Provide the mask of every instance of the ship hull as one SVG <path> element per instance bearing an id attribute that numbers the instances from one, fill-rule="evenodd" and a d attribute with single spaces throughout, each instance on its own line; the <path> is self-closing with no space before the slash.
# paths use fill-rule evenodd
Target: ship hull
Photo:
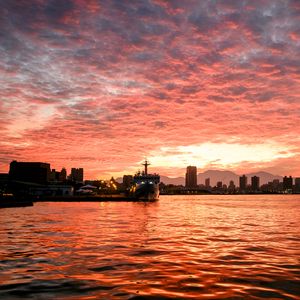
<path id="1" fill-rule="evenodd" d="M 137 200 L 146 201 L 157 201 L 159 198 L 159 185 L 154 183 L 139 183 L 141 184 L 137 184 L 136 187 L 134 196 Z"/>

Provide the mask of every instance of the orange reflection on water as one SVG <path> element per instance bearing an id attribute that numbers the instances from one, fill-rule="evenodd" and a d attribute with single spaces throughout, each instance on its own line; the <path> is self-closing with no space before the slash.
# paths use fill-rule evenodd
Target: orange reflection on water
<path id="1" fill-rule="evenodd" d="M 29 297 L 35 295 L 44 299 L 58 297 L 126 299 L 138 295 L 151 295 L 159 299 L 170 297 L 186 299 L 239 297 L 244 298 L 260 298 L 265 297 L 297 299 L 299 294 L 300 250 L 300 199 L 296 196 L 166 196 L 156 203 L 36 203 L 34 207 L 19 209 L 1 210 L 0 236 L 1 240 L 0 257 L 0 296 L 7 297 L 21 293 Z"/>

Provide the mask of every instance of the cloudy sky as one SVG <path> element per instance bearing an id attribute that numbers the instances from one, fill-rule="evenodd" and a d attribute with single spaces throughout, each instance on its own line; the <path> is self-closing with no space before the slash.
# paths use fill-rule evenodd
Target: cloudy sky
<path id="1" fill-rule="evenodd" d="M 300 0 L 289 0 L 141 0 L 137 1 L 113 0 L 0 0 L 0 172 L 7 172 L 10 160 L 50 162 L 53 168 L 84 167 L 86 178 L 101 178 L 136 171 L 145 156 L 151 161 L 153 170 L 168 176 L 183 175 L 186 166 L 192 164 L 201 170 L 214 169 L 227 169 L 239 173 L 264 170 L 275 174 L 300 176 Z"/>

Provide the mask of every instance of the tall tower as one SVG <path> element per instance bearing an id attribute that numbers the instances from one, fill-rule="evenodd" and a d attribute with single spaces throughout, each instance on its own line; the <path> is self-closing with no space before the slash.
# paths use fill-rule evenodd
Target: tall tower
<path id="1" fill-rule="evenodd" d="M 283 190 L 291 190 L 293 187 L 293 180 L 292 176 L 286 177 L 288 176 L 284 176 L 283 181 Z"/>
<path id="2" fill-rule="evenodd" d="M 247 187 L 247 179 L 246 175 L 244 175 L 240 177 L 239 180 L 239 187 L 240 191 L 246 191 Z"/>
<path id="3" fill-rule="evenodd" d="M 251 177 L 251 190 L 254 191 L 258 191 L 260 187 L 260 183 L 258 182 L 260 182 L 260 178 L 256 176 L 252 176 L 254 177 Z"/>
<path id="4" fill-rule="evenodd" d="M 205 181 L 205 186 L 206 188 L 210 188 L 210 178 L 206 178 Z"/>
<path id="5" fill-rule="evenodd" d="M 185 184 L 186 188 L 196 188 L 197 186 L 197 167 L 195 166 L 188 166 L 186 170 Z"/>

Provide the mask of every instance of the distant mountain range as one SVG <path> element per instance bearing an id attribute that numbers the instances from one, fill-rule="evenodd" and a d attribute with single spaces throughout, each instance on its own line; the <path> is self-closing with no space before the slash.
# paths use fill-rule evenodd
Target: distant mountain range
<path id="1" fill-rule="evenodd" d="M 239 186 L 239 177 L 242 176 L 230 171 L 208 170 L 202 173 L 198 173 L 197 178 L 197 184 L 204 184 L 206 178 L 210 178 L 210 185 L 215 186 L 218 181 L 222 181 L 222 183 L 228 185 L 231 180 L 234 181 L 235 185 Z M 245 174 L 248 178 L 248 183 L 251 183 L 251 177 L 256 176 L 260 177 L 260 184 L 264 184 L 275 179 L 282 180 L 283 176 L 274 175 L 270 173 L 261 171 L 263 172 L 258 172 Z M 161 182 L 166 184 L 185 185 L 185 177 L 170 178 L 166 176 L 161 176 Z"/>
<path id="2" fill-rule="evenodd" d="M 215 186 L 218 181 L 222 181 L 222 183 L 228 185 L 232 179 L 237 187 L 239 184 L 239 177 L 242 176 L 230 171 L 208 170 L 202 173 L 198 173 L 197 180 L 198 184 L 204 184 L 206 178 L 210 178 L 210 185 Z M 251 177 L 256 176 L 260 177 L 260 185 L 264 184 L 275 179 L 278 179 L 282 181 L 283 176 L 274 175 L 270 173 L 261 171 L 263 172 L 258 172 L 245 174 L 248 178 L 248 184 L 252 183 L 251 182 Z M 185 185 L 185 177 L 178 177 L 172 178 L 165 176 L 161 175 L 161 180 L 164 184 Z M 115 179 L 119 182 L 122 182 L 122 178 Z"/>

